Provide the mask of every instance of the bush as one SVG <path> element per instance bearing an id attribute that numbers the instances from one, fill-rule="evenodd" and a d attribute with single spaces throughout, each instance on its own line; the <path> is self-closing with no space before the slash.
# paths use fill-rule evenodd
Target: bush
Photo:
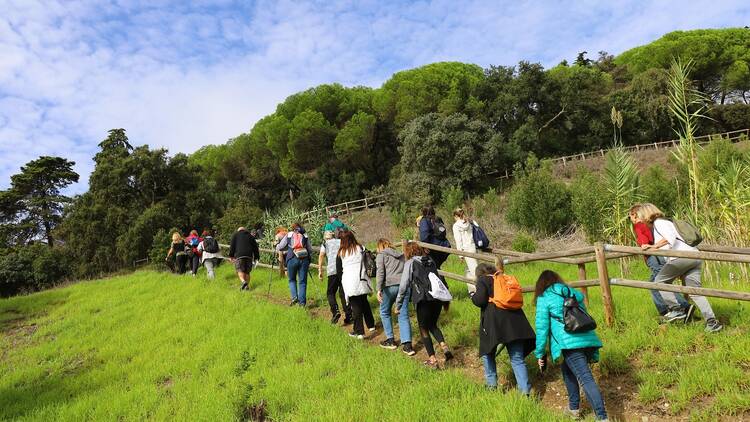
<path id="1" fill-rule="evenodd" d="M 673 216 L 678 207 L 679 193 L 677 183 L 675 178 L 668 179 L 666 174 L 662 168 L 657 166 L 651 166 L 641 178 L 640 188 L 645 202 L 649 202 L 654 204 L 662 210 L 667 215 Z"/>
<path id="2" fill-rule="evenodd" d="M 410 211 L 411 209 L 408 205 L 404 204 L 399 204 L 391 207 L 390 212 L 391 222 L 394 226 L 398 228 L 402 228 L 407 227 L 413 223 Z"/>
<path id="3" fill-rule="evenodd" d="M 509 193 L 507 218 L 509 222 L 521 228 L 544 234 L 556 234 L 570 226 L 572 213 L 570 202 L 570 193 L 564 184 L 554 179 L 549 163 L 539 166 L 536 159 L 532 157 L 527 162 L 526 170 L 516 170 L 516 182 Z"/>
<path id="4" fill-rule="evenodd" d="M 245 201 L 239 201 L 234 205 L 227 209 L 223 216 L 217 221 L 215 226 L 216 234 L 216 238 L 225 243 L 229 241 L 233 233 L 240 227 L 245 227 L 250 229 L 263 219 L 263 211 L 256 206 L 252 205 Z"/>
<path id="5" fill-rule="evenodd" d="M 9 296 L 21 293 L 31 292 L 51 287 L 71 275 L 71 266 L 70 259 L 62 248 L 56 248 L 52 249 L 43 244 L 33 244 L 16 249 L 0 257 L 0 296 Z"/>
<path id="6" fill-rule="evenodd" d="M 448 209 L 451 214 L 455 209 L 463 206 L 464 198 L 464 191 L 459 187 L 453 186 L 446 189 L 442 191 L 442 203 L 444 207 Z"/>
<path id="7" fill-rule="evenodd" d="M 533 237 L 523 232 L 516 235 L 511 244 L 511 248 L 515 251 L 527 253 L 531 253 L 535 252 L 537 247 L 536 242 Z"/>
<path id="8" fill-rule="evenodd" d="M 574 180 L 570 188 L 571 192 L 571 207 L 576 223 L 584 230 L 587 240 L 593 242 L 603 239 L 603 232 L 605 224 L 604 215 L 602 211 L 607 206 L 607 194 L 602 182 L 597 176 L 588 171 L 581 171 Z"/>

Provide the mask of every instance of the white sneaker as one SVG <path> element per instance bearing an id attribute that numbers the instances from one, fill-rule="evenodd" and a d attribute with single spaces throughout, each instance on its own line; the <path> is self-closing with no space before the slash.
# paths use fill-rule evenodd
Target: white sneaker
<path id="1" fill-rule="evenodd" d="M 375 327 L 370 327 L 372 328 L 368 328 L 369 333 L 370 332 L 372 332 L 376 331 L 376 328 Z"/>
<path id="2" fill-rule="evenodd" d="M 575 420 L 577 420 L 581 419 L 580 409 L 575 409 L 575 410 L 568 408 L 567 408 L 565 412 L 566 413 L 572 418 Z"/>

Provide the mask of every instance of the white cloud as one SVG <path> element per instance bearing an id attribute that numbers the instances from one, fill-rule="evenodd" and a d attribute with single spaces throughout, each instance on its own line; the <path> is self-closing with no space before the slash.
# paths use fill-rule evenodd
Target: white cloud
<path id="1" fill-rule="evenodd" d="M 439 60 L 457 60 L 485 65 L 496 64 L 511 65 L 522 59 L 553 65 L 563 59 L 572 60 L 579 50 L 617 52 L 651 40 L 671 30 L 704 27 L 742 26 L 750 22 L 750 9 L 742 2 L 623 1 L 615 4 L 594 2 L 454 2 L 443 0 L 428 2 L 317 2 L 263 1 L 251 4 L 219 0 L 195 2 L 164 1 L 66 1 L 0 0 L 0 139 L 0 187 L 7 186 L 10 177 L 22 164 L 43 154 L 58 154 L 75 160 L 83 181 L 74 191 L 84 190 L 97 146 L 111 128 L 125 127 L 133 143 L 167 147 L 173 152 L 190 152 L 208 143 L 220 143 L 249 129 L 256 120 L 273 111 L 277 103 L 293 92 L 324 82 L 378 85 L 394 72 Z"/>

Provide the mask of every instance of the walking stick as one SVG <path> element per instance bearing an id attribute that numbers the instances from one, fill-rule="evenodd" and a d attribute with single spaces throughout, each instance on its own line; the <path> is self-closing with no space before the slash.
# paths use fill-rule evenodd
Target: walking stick
<path id="1" fill-rule="evenodd" d="M 273 267 L 274 263 L 276 260 L 276 255 L 274 252 L 271 263 L 271 268 L 269 272 L 269 282 L 268 286 L 267 299 L 270 299 L 271 286 L 272 282 L 273 274 Z"/>

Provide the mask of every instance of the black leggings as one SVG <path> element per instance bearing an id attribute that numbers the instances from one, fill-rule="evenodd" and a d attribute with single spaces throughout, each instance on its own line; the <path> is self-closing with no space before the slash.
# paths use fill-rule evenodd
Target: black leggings
<path id="1" fill-rule="evenodd" d="M 352 315 L 351 307 L 346 302 L 345 294 L 342 288 L 340 274 L 335 274 L 333 275 L 328 275 L 327 288 L 327 299 L 332 315 L 339 313 L 339 309 L 336 297 L 337 290 L 346 316 L 346 319 L 350 320 Z"/>
<path id="2" fill-rule="evenodd" d="M 197 274 L 200 264 L 200 257 L 198 254 L 194 254 L 190 259 L 191 259 L 191 266 L 192 274 L 195 275 Z"/>
<path id="3" fill-rule="evenodd" d="M 184 274 L 186 271 L 186 265 L 188 260 L 188 256 L 185 253 L 176 255 L 175 260 L 178 274 Z"/>
<path id="4" fill-rule="evenodd" d="M 448 259 L 449 255 L 448 253 L 435 251 L 430 251 L 429 254 L 430 256 L 435 262 L 437 269 L 440 269 L 444 262 Z"/>
<path id="5" fill-rule="evenodd" d="M 375 328 L 375 322 L 366 294 L 349 297 L 349 302 L 351 306 L 353 317 L 353 330 L 355 334 L 364 335 L 363 317 L 364 319 L 364 323 L 370 328 Z"/>
<path id="6" fill-rule="evenodd" d="M 439 344 L 445 341 L 442 333 L 437 323 L 439 317 L 443 306 L 443 302 L 434 300 L 436 301 L 422 301 L 416 305 L 417 320 L 422 340 L 429 357 L 435 354 L 433 343 L 429 335 L 431 334 Z"/>

